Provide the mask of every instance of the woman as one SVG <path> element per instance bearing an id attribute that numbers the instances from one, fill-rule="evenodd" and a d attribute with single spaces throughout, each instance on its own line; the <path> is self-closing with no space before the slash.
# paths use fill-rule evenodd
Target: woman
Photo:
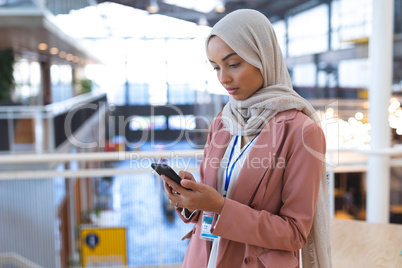
<path id="1" fill-rule="evenodd" d="M 325 139 L 312 106 L 294 91 L 272 26 L 264 15 L 254 10 L 237 10 L 227 15 L 214 26 L 206 42 L 207 56 L 221 83 L 230 95 L 229 101 L 211 125 L 200 167 L 200 182 L 196 182 L 190 172 L 179 172 L 182 179 L 181 185 L 176 184 L 164 175 L 165 190 L 171 203 L 176 206 L 180 216 L 184 221 L 196 223 L 193 229 L 185 238 L 191 238 L 183 263 L 183 267 L 276 267 L 299 267 L 299 249 L 303 248 L 302 253 L 303 267 L 331 267 L 326 173 L 325 168 Z"/>

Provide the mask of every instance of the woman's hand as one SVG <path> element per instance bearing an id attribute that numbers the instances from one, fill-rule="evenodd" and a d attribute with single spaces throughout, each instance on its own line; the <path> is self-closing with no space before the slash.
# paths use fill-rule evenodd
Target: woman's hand
<path id="1" fill-rule="evenodd" d="M 161 176 L 164 181 L 164 188 L 168 198 L 171 204 L 178 207 L 186 208 L 191 212 L 195 210 L 208 211 L 214 212 L 220 214 L 224 204 L 225 198 L 222 196 L 213 188 L 204 184 L 196 182 L 192 174 L 188 172 L 182 171 L 178 174 L 181 178 L 181 186 L 169 178 L 163 175 Z M 187 190 L 189 189 L 193 191 Z"/>

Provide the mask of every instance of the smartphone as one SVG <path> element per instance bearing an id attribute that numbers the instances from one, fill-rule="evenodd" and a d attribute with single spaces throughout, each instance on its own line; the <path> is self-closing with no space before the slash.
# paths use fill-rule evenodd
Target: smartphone
<path id="1" fill-rule="evenodd" d="M 180 185 L 181 178 L 179 176 L 169 165 L 165 164 L 152 163 L 151 166 L 159 175 L 164 175 L 168 177 Z"/>

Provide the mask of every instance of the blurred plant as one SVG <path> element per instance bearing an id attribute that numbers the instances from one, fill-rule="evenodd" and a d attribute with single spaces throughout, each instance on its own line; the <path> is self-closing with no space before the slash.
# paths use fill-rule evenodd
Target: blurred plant
<path id="1" fill-rule="evenodd" d="M 11 49 L 0 50 L 0 100 L 11 100 L 11 94 L 14 84 L 14 79 L 13 75 L 15 59 L 15 55 L 14 50 L 10 48 Z"/>
<path id="2" fill-rule="evenodd" d="M 81 93 L 83 94 L 88 93 L 92 91 L 93 84 L 92 80 L 87 79 L 84 79 L 80 80 L 81 89 Z"/>
<path id="3" fill-rule="evenodd" d="M 106 176 L 108 177 L 103 177 L 102 180 L 106 182 L 108 182 L 106 183 L 110 186 L 111 185 L 113 181 L 113 177 L 111 176 Z"/>

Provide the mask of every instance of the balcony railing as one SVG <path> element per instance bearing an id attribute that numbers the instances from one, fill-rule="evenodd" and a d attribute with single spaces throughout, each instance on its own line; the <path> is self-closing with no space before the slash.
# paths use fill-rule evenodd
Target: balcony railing
<path id="1" fill-rule="evenodd" d="M 75 132 L 87 122 L 97 112 L 101 111 L 105 114 L 106 94 L 102 92 L 92 92 L 86 94 L 77 96 L 68 100 L 44 106 L 0 106 L 0 153 L 16 153 L 22 152 L 26 153 L 33 152 L 37 153 L 52 152 L 66 141 L 69 134 Z"/>
<path id="2" fill-rule="evenodd" d="M 17 158 L 10 155 L 6 155 L 0 156 L 0 167 L 3 165 L 27 163 L 64 162 L 75 161 L 81 162 L 100 161 L 124 161 L 130 160 L 142 162 L 147 162 L 154 161 L 161 158 L 177 158 L 179 159 L 191 157 L 196 159 L 195 164 L 186 170 L 197 173 L 199 160 L 202 158 L 203 150 L 184 150 L 182 151 L 166 151 L 118 152 L 78 153 L 74 154 L 58 153 L 41 154 L 39 158 L 36 154 L 21 155 Z M 402 148 L 399 146 L 380 151 L 344 150 L 328 151 L 328 160 L 327 164 L 330 189 L 330 207 L 332 219 L 334 216 L 334 173 L 357 172 L 366 172 L 368 154 L 383 155 L 388 155 L 393 157 L 390 163 L 390 167 L 402 167 L 402 162 L 400 157 L 402 154 Z M 114 168 L 110 169 L 100 168 L 57 171 L 42 170 L 36 171 L 29 171 L 24 173 L 20 171 L 0 172 L 0 180 L 23 180 L 33 178 L 51 179 L 55 177 L 67 177 L 71 178 L 76 177 L 113 176 L 124 174 L 134 174 L 138 175 L 152 172 L 149 167 L 133 165 L 126 169 L 118 169 Z M 174 165 L 173 168 L 180 168 Z M 47 174 L 46 172 L 52 172 Z"/>

